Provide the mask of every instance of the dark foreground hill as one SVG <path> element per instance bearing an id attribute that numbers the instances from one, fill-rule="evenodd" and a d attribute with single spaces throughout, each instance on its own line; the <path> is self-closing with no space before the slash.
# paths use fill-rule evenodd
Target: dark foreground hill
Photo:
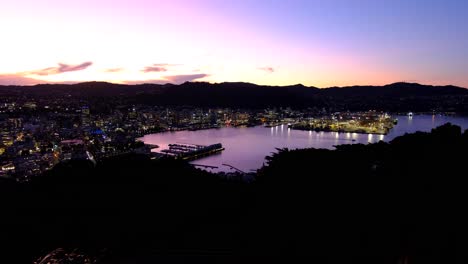
<path id="1" fill-rule="evenodd" d="M 153 161 L 141 156 L 128 156 L 106 161 L 95 167 L 85 162 L 73 162 L 60 165 L 46 175 L 36 178 L 33 182 L 22 184 L 6 181 L 0 182 L 0 198 L 2 202 L 0 262 L 5 263 L 30 263 L 60 248 L 68 252 L 79 252 L 101 263 L 187 263 L 214 256 L 226 263 L 266 262 L 281 256 L 289 258 L 303 255 L 314 256 L 311 263 L 464 263 L 468 255 L 468 218 L 464 210 L 468 197 L 466 175 L 466 150 L 468 146 L 468 132 L 463 133 L 459 127 L 447 124 L 428 133 L 417 133 L 397 138 L 390 143 L 339 146 L 336 150 L 307 149 L 303 150 L 282 150 L 268 159 L 268 165 L 259 171 L 256 182 L 250 183 L 222 179 L 215 175 L 195 169 L 186 163 L 172 160 Z M 68 261 L 50 263 L 84 263 Z"/>
<path id="2" fill-rule="evenodd" d="M 282 106 L 301 107 L 311 107 L 341 110 L 364 110 L 375 109 L 389 111 L 455 111 L 464 112 L 468 111 L 468 89 L 452 86 L 432 86 L 409 83 L 398 83 L 382 86 L 355 86 L 349 87 L 320 89 L 301 85 L 285 86 L 263 86 L 247 83 L 224 83 L 214 84 L 199 82 L 176 85 L 167 84 L 163 85 L 152 84 L 136 85 L 124 85 L 94 82 L 71 85 L 41 85 L 24 87 L 6 86 L 0 86 L 0 95 L 7 96 L 13 96 L 17 98 L 28 97 L 51 98 L 69 96 L 76 98 L 99 98 L 100 103 L 103 97 L 121 97 L 131 103 L 140 103 L 152 105 L 185 105 L 213 107 L 277 107 Z"/>

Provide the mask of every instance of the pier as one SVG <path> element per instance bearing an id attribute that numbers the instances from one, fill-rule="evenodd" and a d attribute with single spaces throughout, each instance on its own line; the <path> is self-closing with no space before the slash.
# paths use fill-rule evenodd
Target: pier
<path id="1" fill-rule="evenodd" d="M 191 144 L 183 143 L 177 143 L 175 144 L 169 144 L 169 149 L 161 150 L 161 154 L 179 159 L 190 160 L 194 160 L 223 151 L 224 149 L 221 143 L 206 146 L 202 145 Z"/>
<path id="2" fill-rule="evenodd" d="M 220 167 L 215 166 L 205 165 L 197 164 L 193 164 L 193 163 L 190 165 L 197 167 L 205 168 L 210 169 L 217 169 Z"/>

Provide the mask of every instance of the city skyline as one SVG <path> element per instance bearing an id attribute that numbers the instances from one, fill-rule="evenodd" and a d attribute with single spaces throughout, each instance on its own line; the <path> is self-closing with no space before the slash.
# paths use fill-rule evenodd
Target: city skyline
<path id="1" fill-rule="evenodd" d="M 0 13 L 0 22 L 5 26 L 0 31 L 5 37 L 0 50 L 0 85 L 29 85 L 41 83 L 69 83 L 95 81 L 132 84 L 145 83 L 181 83 L 186 81 L 235 82 L 239 81 L 270 85 L 288 85 L 300 83 L 309 86 L 325 87 L 355 85 L 380 85 L 403 81 L 439 85 L 452 84 L 468 88 L 468 29 L 464 26 L 468 21 L 464 13 L 468 6 L 465 1 L 393 1 L 387 4 L 380 1 L 305 1 L 295 0 L 284 3 L 280 1 L 231 2 L 212 0 L 178 1 L 89 1 L 66 1 L 49 0 L 32 2 L 20 0 L 3 4 Z"/>

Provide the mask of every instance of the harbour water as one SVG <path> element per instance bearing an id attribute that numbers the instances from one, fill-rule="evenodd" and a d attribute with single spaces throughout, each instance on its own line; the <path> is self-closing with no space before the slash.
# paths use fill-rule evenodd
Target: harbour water
<path id="1" fill-rule="evenodd" d="M 147 135 L 140 139 L 146 143 L 160 145 L 159 150 L 168 148 L 169 143 L 184 143 L 206 145 L 221 143 L 225 149 L 223 152 L 194 161 L 192 163 L 217 167 L 209 170 L 216 172 L 222 171 L 227 172 L 234 172 L 234 167 L 245 172 L 254 171 L 262 167 L 265 161 L 265 157 L 276 151 L 276 148 L 287 148 L 291 149 L 304 148 L 320 148 L 333 149 L 335 145 L 360 143 L 364 144 L 377 142 L 381 140 L 388 141 L 404 134 L 419 131 L 430 131 L 431 129 L 449 122 L 461 126 L 463 130 L 468 129 L 468 117 L 436 115 L 416 115 L 412 117 L 404 116 L 397 116 L 399 123 L 386 135 L 373 135 L 349 133 L 302 131 L 289 129 L 286 125 L 269 128 L 261 126 L 246 128 L 237 128 L 229 127 L 205 130 L 169 132 Z"/>

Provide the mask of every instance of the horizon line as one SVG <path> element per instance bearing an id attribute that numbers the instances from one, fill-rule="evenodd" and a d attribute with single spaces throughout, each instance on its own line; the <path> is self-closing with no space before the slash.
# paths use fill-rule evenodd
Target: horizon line
<path id="1" fill-rule="evenodd" d="M 141 83 L 122 83 L 107 81 L 90 81 L 76 82 L 70 81 L 72 82 L 59 82 L 41 83 L 29 85 L 2 84 L 0 84 L 0 87 L 32 87 L 44 85 L 66 85 L 70 86 L 82 84 L 93 83 L 102 83 L 116 85 L 128 86 L 151 85 L 157 85 L 161 86 L 170 85 L 179 86 L 188 83 L 203 83 L 212 85 L 223 84 L 249 84 L 257 86 L 278 87 L 282 87 L 301 86 L 309 88 L 323 89 L 338 88 L 363 87 L 380 87 L 389 86 L 397 84 L 409 84 L 425 86 L 440 87 L 453 87 L 465 89 L 468 89 L 468 87 L 459 86 L 451 84 L 438 85 L 415 82 L 399 81 L 381 85 L 369 84 L 359 84 L 343 86 L 331 86 L 327 87 L 309 86 L 299 83 L 287 85 L 266 85 L 249 82 L 238 81 L 232 82 L 219 82 L 197 81 L 189 81 L 178 84 L 169 82 L 165 83 L 156 83 L 146 82 L 142 81 Z"/>

